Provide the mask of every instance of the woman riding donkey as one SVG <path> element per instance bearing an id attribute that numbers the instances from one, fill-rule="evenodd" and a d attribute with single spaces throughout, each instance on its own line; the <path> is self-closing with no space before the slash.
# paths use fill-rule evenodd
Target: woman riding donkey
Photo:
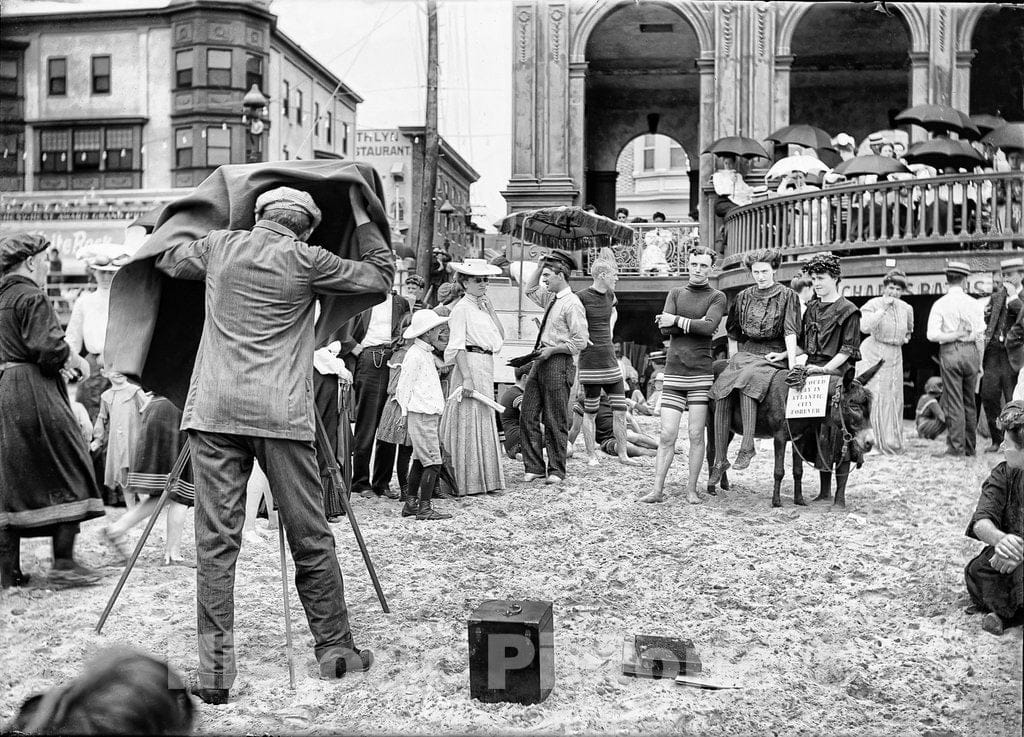
<path id="1" fill-rule="evenodd" d="M 795 366 L 798 336 L 801 324 L 801 307 L 797 292 L 773 280 L 782 256 L 777 250 L 766 249 L 748 253 L 743 260 L 756 284 L 739 293 L 730 308 L 726 324 L 730 359 L 710 390 L 710 399 L 714 402 L 715 462 L 709 478 L 709 486 L 718 484 L 724 471 L 731 466 L 738 470 L 746 469 L 756 452 L 754 446 L 757 409 L 767 393 L 776 369 Z M 743 433 L 742 443 L 734 464 L 730 464 L 726 457 L 735 395 L 739 396 Z"/>

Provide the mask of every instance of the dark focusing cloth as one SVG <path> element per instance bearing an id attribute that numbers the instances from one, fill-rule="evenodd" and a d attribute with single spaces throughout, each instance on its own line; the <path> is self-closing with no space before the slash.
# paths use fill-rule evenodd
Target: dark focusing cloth
<path id="1" fill-rule="evenodd" d="M 21 536 L 50 536 L 54 524 L 75 523 L 105 515 L 103 505 L 95 479 L 88 447 L 69 404 L 66 387 L 59 373 L 70 352 L 55 314 L 44 292 L 30 279 L 20 276 L 8 276 L 0 280 L 0 366 L 0 429 L 0 528 L 9 527 L 19 530 Z"/>
<path id="2" fill-rule="evenodd" d="M 798 343 L 808 355 L 808 365 L 821 366 L 826 364 L 839 353 L 846 353 L 849 357 L 845 367 L 851 367 L 860 359 L 861 332 L 860 327 L 860 312 L 854 304 L 841 295 L 835 302 L 826 304 L 816 297 L 809 301 L 803 317 Z"/>
<path id="3" fill-rule="evenodd" d="M 1011 467 L 1004 461 L 997 465 L 983 484 L 977 507 L 969 523 L 965 535 L 979 540 L 974 531 L 976 523 L 987 518 L 1002 532 L 1024 538 L 1024 470 Z M 966 584 L 974 604 L 994 612 L 1002 618 L 1012 620 L 1020 617 L 1024 609 L 1024 563 L 1008 574 L 998 573 L 989 562 L 994 553 L 994 546 L 987 545 L 965 568 Z"/>
<path id="4" fill-rule="evenodd" d="M 738 388 L 746 395 L 760 402 L 767 393 L 774 373 L 780 366 L 771 364 L 763 358 L 767 353 L 785 351 L 785 334 L 799 335 L 800 329 L 800 305 L 798 295 L 788 287 L 777 283 L 765 290 L 753 286 L 741 291 L 730 307 L 726 325 L 728 336 L 739 343 L 738 352 L 730 358 L 725 368 L 715 381 L 710 392 L 711 400 L 722 399 Z"/>
<path id="5" fill-rule="evenodd" d="M 179 408 L 183 407 L 203 328 L 205 285 L 202 281 L 175 280 L 155 269 L 155 258 L 174 246 L 192 242 L 217 229 L 250 229 L 255 223 L 254 205 L 259 194 L 283 185 L 309 192 L 322 211 L 323 219 L 308 241 L 346 259 L 360 258 L 355 222 L 349 204 L 348 187 L 360 186 L 366 199 L 368 212 L 384 243 L 390 244 L 390 227 L 382 205 L 384 190 L 379 174 L 367 164 L 333 160 L 302 160 L 261 164 L 221 166 L 188 195 L 164 207 L 156 229 L 130 261 L 117 272 L 112 284 L 104 356 L 107 367 L 140 378 L 143 386 L 171 400 Z M 349 319 L 383 300 L 383 294 L 320 295 L 321 314 L 315 325 L 315 345 L 325 346 Z"/>

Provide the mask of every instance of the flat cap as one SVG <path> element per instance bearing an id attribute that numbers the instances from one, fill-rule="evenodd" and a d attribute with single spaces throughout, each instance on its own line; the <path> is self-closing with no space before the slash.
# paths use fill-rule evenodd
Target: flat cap
<path id="1" fill-rule="evenodd" d="M 410 275 L 406 278 L 404 283 L 407 285 L 414 284 L 420 287 L 425 287 L 426 283 L 422 276 L 414 273 Z"/>
<path id="2" fill-rule="evenodd" d="M 25 233 L 19 233 L 3 237 L 0 241 L 0 273 L 4 273 L 28 258 L 45 250 L 51 244 L 44 236 Z"/>
<path id="3" fill-rule="evenodd" d="M 556 249 L 547 254 L 544 258 L 544 265 L 549 265 L 560 266 L 566 270 L 569 274 L 578 268 L 575 258 L 568 252 Z"/>
<path id="4" fill-rule="evenodd" d="M 1019 269 L 1024 270 L 1024 258 L 1016 257 L 1014 258 L 1005 259 L 1000 262 L 1000 266 L 1002 270 L 1010 270 Z"/>
<path id="5" fill-rule="evenodd" d="M 258 197 L 255 204 L 255 215 L 258 220 L 266 211 L 275 210 L 289 210 L 303 213 L 309 215 L 313 221 L 312 226 L 314 230 L 320 223 L 322 218 L 321 212 L 310 195 L 306 192 L 287 187 L 280 187 L 265 192 Z"/>
<path id="6" fill-rule="evenodd" d="M 971 270 L 967 263 L 960 261 L 947 261 L 944 271 L 948 274 L 959 274 L 967 277 L 971 272 Z"/>

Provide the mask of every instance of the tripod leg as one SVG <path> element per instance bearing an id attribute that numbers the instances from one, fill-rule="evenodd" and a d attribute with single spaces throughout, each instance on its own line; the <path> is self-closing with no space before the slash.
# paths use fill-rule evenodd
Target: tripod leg
<path id="1" fill-rule="evenodd" d="M 357 522 L 347 494 L 343 493 L 338 495 L 341 503 L 345 510 L 361 553 L 384 613 L 391 613 Z M 320 414 L 314 413 L 315 417 L 318 452 L 323 453 L 326 459 L 331 478 L 337 488 L 344 488 L 339 468 L 331 450 L 331 447 Z"/>
<path id="2" fill-rule="evenodd" d="M 286 655 L 288 663 L 290 688 L 295 691 L 295 675 L 291 618 L 287 577 L 287 570 L 285 550 L 285 535 L 281 516 L 279 513 L 278 522 L 280 562 L 286 634 Z"/>
<path id="3" fill-rule="evenodd" d="M 99 635 L 114 605 L 156 522 L 157 518 L 169 499 L 171 490 L 178 481 L 190 455 L 189 445 L 185 444 L 182 448 L 162 491 L 155 509 L 150 517 L 142 534 L 100 618 L 95 632 Z"/>

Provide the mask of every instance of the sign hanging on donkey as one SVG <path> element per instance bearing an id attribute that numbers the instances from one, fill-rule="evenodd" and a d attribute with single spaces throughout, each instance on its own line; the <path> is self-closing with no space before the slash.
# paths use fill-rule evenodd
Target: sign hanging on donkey
<path id="1" fill-rule="evenodd" d="M 829 384 L 829 375 L 808 376 L 802 390 L 790 386 L 786 406 L 786 419 L 800 418 L 821 417 L 826 416 Z"/>

